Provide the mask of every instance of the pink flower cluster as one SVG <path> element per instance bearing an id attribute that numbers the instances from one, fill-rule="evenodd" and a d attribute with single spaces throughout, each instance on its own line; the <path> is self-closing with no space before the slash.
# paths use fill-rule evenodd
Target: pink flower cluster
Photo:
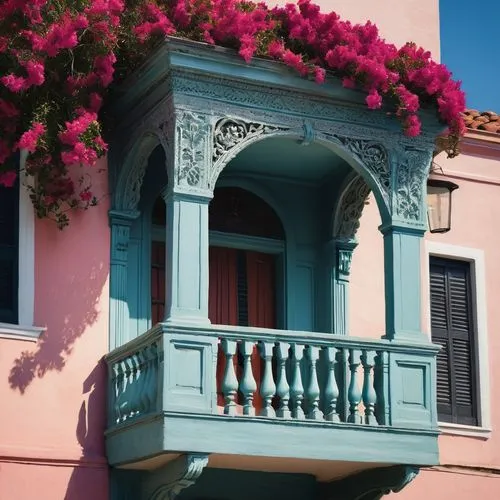
<path id="1" fill-rule="evenodd" d="M 64 165 L 71 166 L 69 165 L 80 164 L 90 166 L 94 165 L 98 158 L 97 146 L 104 151 L 108 148 L 100 136 L 94 137 L 92 145 L 86 145 L 83 136 L 89 129 L 92 124 L 97 124 L 97 113 L 80 108 L 76 111 L 79 116 L 72 121 L 65 123 L 65 128 L 58 136 L 62 144 L 71 148 L 63 150 L 61 154 L 61 159 Z"/>
<path id="2" fill-rule="evenodd" d="M 429 53 L 413 44 L 408 44 L 399 49 L 380 38 L 377 27 L 369 22 L 363 25 L 342 21 L 335 12 L 324 13 L 310 0 L 299 0 L 294 4 L 274 8 L 248 0 L 87 0 L 83 2 L 60 0 L 57 8 L 47 0 L 4 0 L 0 6 L 0 57 L 8 69 L 0 78 L 0 184 L 12 184 L 15 180 L 11 163 L 15 151 L 21 148 L 30 151 L 26 172 L 37 177 L 36 190 L 32 194 L 39 216 L 53 211 L 60 225 L 64 224 L 63 205 L 88 207 L 94 200 L 88 185 L 78 188 L 69 180 L 67 166 L 74 164 L 91 167 L 108 148 L 102 138 L 98 114 L 109 86 L 116 80 L 124 77 L 149 55 L 157 42 L 167 35 L 175 35 L 235 49 L 247 63 L 256 55 L 270 57 L 292 67 L 301 75 L 323 84 L 328 73 L 339 77 L 344 87 L 365 90 L 367 108 L 392 110 L 400 120 L 405 134 L 416 137 L 421 131 L 419 112 L 422 107 L 434 107 L 442 121 L 457 135 L 465 131 L 461 115 L 465 107 L 464 94 L 446 67 L 433 61 Z"/>

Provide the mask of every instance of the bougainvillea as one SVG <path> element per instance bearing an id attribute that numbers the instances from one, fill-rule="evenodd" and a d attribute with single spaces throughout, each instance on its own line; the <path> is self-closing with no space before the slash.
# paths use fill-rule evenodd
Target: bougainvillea
<path id="1" fill-rule="evenodd" d="M 241 0 L 4 0 L 0 8 L 0 160 L 0 184 L 11 185 L 16 181 L 14 158 L 17 150 L 26 149 L 29 153 L 25 167 L 27 175 L 35 177 L 29 188 L 38 216 L 55 218 L 61 228 L 69 222 L 65 211 L 72 208 L 87 208 L 97 202 L 85 175 L 75 183 L 69 169 L 72 164 L 91 169 L 106 150 L 99 113 L 109 88 L 134 71 L 166 36 L 173 35 L 236 49 L 247 63 L 255 56 L 274 58 L 293 68 L 302 76 L 314 79 L 319 84 L 324 83 L 327 71 L 340 78 L 345 88 L 357 87 L 367 92 L 366 103 L 371 110 L 389 106 L 401 121 L 405 134 L 412 137 L 420 134 L 419 108 L 435 108 L 440 120 L 456 135 L 463 133 L 464 94 L 445 66 L 432 61 L 429 53 L 411 43 L 399 49 L 380 38 L 377 28 L 371 23 L 356 25 L 343 21 L 334 12 L 324 13 L 309 0 L 270 9 L 265 4 Z"/>

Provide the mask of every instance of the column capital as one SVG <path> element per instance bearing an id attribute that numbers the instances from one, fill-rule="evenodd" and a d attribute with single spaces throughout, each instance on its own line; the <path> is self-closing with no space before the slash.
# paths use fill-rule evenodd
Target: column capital
<path id="1" fill-rule="evenodd" d="M 170 201 L 182 201 L 193 202 L 203 204 L 208 204 L 212 200 L 213 196 L 213 192 L 209 190 L 186 190 L 168 186 L 160 193 L 162 197 L 166 203 Z"/>
<path id="2" fill-rule="evenodd" d="M 118 210 L 112 209 L 108 211 L 109 220 L 111 225 L 120 225 L 131 226 L 134 221 L 140 216 L 140 212 L 136 210 Z"/>
<path id="3" fill-rule="evenodd" d="M 383 224 L 378 227 L 379 230 L 384 236 L 388 234 L 395 233 L 405 234 L 419 236 L 423 236 L 428 228 L 418 224 L 410 224 L 404 221 L 394 220 Z"/>

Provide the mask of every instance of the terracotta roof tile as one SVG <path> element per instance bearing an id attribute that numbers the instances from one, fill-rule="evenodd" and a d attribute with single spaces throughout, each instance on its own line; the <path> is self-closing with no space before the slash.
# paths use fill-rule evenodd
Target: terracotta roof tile
<path id="1" fill-rule="evenodd" d="M 480 112 L 476 110 L 471 109 L 465 111 L 463 115 L 466 127 L 472 130 L 481 130 L 489 132 L 494 133 L 500 134 L 500 115 L 492 111 L 488 111 Z"/>

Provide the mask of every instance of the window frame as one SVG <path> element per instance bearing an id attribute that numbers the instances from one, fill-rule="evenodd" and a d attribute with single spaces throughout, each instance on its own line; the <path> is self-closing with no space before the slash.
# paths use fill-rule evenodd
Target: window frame
<path id="1" fill-rule="evenodd" d="M 286 265 L 286 241 L 268 238 L 216 231 L 209 231 L 209 246 L 215 246 L 243 250 L 260 252 L 274 255 L 276 259 L 276 318 L 278 329 L 286 329 L 287 320 L 286 309 L 287 302 L 286 297 L 287 288 L 286 283 L 287 272 Z M 165 242 L 165 230 L 162 226 L 151 224 L 151 241 L 160 241 Z M 149 284 L 149 291 L 152 285 Z"/>
<path id="2" fill-rule="evenodd" d="M 485 266 L 484 251 L 479 249 L 427 241 L 425 245 L 426 249 L 424 253 L 426 261 L 424 268 L 426 272 L 427 294 L 427 327 L 429 338 L 431 338 L 431 308 L 430 285 L 430 257 L 467 262 L 470 267 L 470 282 L 472 317 L 472 328 L 475 335 L 475 349 L 473 349 L 474 365 L 477 381 L 476 398 L 478 426 L 443 422 L 439 421 L 439 426 L 443 434 L 447 434 L 488 438 L 491 434 L 491 420 L 489 366 L 487 316 Z"/>
<path id="3" fill-rule="evenodd" d="M 18 235 L 18 319 L 17 323 L 8 323 L 0 322 L 0 338 L 4 338 L 36 342 L 41 334 L 46 329 L 34 326 L 35 275 L 35 217 L 34 208 L 26 188 L 27 179 L 24 172 L 24 165 L 27 157 L 27 153 L 24 149 L 20 154 L 19 202 Z"/>

